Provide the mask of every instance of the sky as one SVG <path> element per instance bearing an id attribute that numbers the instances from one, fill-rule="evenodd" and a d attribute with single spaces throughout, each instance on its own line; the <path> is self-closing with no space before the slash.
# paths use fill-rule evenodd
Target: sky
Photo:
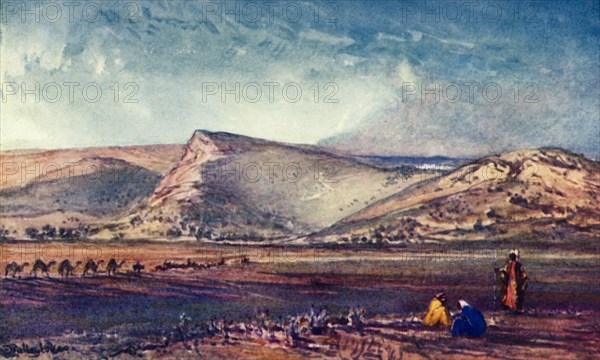
<path id="1" fill-rule="evenodd" d="M 41 2 L 2 1 L 0 11 L 0 79 L 2 95 L 0 106 L 0 148 L 5 149 L 30 148 L 56 148 L 185 142 L 196 129 L 229 132 L 287 142 L 326 145 L 355 154 L 477 156 L 520 148 L 557 146 L 596 157 L 600 152 L 600 7 L 598 1 L 454 1 L 268 1 L 155 1 Z"/>

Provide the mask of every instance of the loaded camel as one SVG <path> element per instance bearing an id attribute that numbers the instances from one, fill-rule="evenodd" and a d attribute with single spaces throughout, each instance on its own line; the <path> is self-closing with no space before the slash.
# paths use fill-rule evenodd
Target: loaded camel
<path id="1" fill-rule="evenodd" d="M 154 271 L 164 271 L 172 269 L 189 269 L 191 268 L 195 270 L 208 269 L 212 267 L 218 267 L 226 265 L 227 263 L 226 259 L 222 256 L 219 261 L 210 263 L 200 264 L 188 258 L 186 263 L 181 263 L 181 264 L 165 260 L 163 264 L 155 266 Z M 243 256 L 241 260 L 241 264 L 246 264 L 250 261 L 247 256 Z"/>
<path id="2" fill-rule="evenodd" d="M 115 275 L 118 270 L 119 269 L 125 264 L 126 260 L 123 260 L 120 262 L 118 264 L 114 258 L 111 258 L 107 264 L 106 266 L 106 270 L 109 276 L 110 276 L 112 272 L 112 275 Z"/>
<path id="3" fill-rule="evenodd" d="M 92 276 L 95 276 L 99 267 L 103 262 L 104 264 L 104 260 L 100 260 L 97 264 L 93 259 L 89 259 L 85 265 L 84 270 L 81 276 L 84 277 L 88 272 L 88 271 L 92 272 Z"/>
<path id="4" fill-rule="evenodd" d="M 134 271 L 135 272 L 139 274 L 145 267 L 143 264 L 141 264 L 139 260 L 132 266 L 132 267 Z"/>
<path id="5" fill-rule="evenodd" d="M 37 271 L 40 270 L 41 274 L 45 273 L 47 277 L 49 277 L 49 273 L 48 272 L 51 268 L 53 266 L 57 263 L 53 260 L 47 264 L 43 261 L 39 259 L 37 259 L 34 263 L 31 273 L 36 277 L 37 277 Z"/>
<path id="6" fill-rule="evenodd" d="M 74 272 L 78 266 L 79 266 L 83 263 L 81 261 L 77 261 L 74 267 L 68 259 L 67 259 L 65 260 L 64 260 L 60 263 L 58 268 L 58 272 L 61 277 L 67 277 L 68 279 L 69 275 L 74 276 Z"/>
<path id="7" fill-rule="evenodd" d="M 30 265 L 27 261 L 21 265 L 19 265 L 14 261 L 6 265 L 5 270 L 5 278 L 7 277 L 10 272 L 12 272 L 13 279 L 16 275 L 21 273 L 24 269 L 26 267 Z M 20 274 L 19 277 L 20 279 Z"/>

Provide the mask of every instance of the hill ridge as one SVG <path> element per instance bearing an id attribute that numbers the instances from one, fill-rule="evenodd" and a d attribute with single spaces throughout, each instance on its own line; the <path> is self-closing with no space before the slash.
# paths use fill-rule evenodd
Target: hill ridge
<path id="1" fill-rule="evenodd" d="M 600 223 L 600 211 L 597 205 L 597 199 L 600 192 L 600 164 L 575 153 L 554 147 L 536 149 L 516 150 L 475 160 L 442 177 L 421 182 L 366 207 L 352 214 L 314 236 L 313 239 L 320 236 L 329 238 L 355 236 L 371 238 L 373 234 L 394 241 L 423 241 L 429 238 L 447 239 L 494 237 L 509 237 L 519 233 L 530 233 L 537 230 L 524 228 L 527 223 L 534 223 L 539 220 L 549 221 L 550 227 L 565 224 L 573 228 L 586 228 L 595 229 Z M 513 229 L 509 228 L 511 224 L 522 224 Z"/>

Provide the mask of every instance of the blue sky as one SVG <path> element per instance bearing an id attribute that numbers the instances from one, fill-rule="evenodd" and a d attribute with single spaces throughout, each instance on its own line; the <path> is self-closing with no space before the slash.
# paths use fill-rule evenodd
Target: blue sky
<path id="1" fill-rule="evenodd" d="M 185 142 L 195 129 L 219 130 L 296 143 L 325 143 L 350 152 L 407 155 L 475 156 L 524 147 L 557 146 L 590 154 L 600 154 L 600 91 L 599 54 L 600 12 L 598 2 L 429 1 L 247 2 L 181 1 L 151 1 L 89 2 L 68 9 L 62 2 L 40 2 L 38 7 L 18 1 L 2 2 L 0 52 L 2 92 L 0 141 L 2 148 L 48 148 Z"/>

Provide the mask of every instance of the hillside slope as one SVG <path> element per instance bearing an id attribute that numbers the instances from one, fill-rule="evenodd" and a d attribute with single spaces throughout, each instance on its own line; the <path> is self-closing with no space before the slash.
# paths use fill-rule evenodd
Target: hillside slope
<path id="1" fill-rule="evenodd" d="M 151 193 L 162 177 L 160 174 L 119 159 L 95 157 L 82 159 L 80 163 L 95 164 L 83 174 L 63 177 L 55 174 L 47 174 L 48 180 L 39 179 L 29 182 L 25 186 L 11 187 L 0 190 L 0 228 L 8 229 L 23 236 L 28 227 L 39 229 L 47 225 L 66 228 L 77 229 L 83 226 L 108 220 L 124 212 L 134 204 L 143 199 Z"/>
<path id="2" fill-rule="evenodd" d="M 62 177 L 50 180 L 29 182 L 25 187 L 14 187 L 0 191 L 0 197 L 3 201 L 0 205 L 0 213 L 4 216 L 13 216 L 17 215 L 34 216 L 57 211 L 71 211 L 98 217 L 115 215 L 127 208 L 130 204 L 148 195 L 154 188 L 161 178 L 160 174 L 148 170 L 119 159 L 105 158 L 86 158 L 81 161 L 95 164 L 93 171 L 89 171 L 84 175 L 73 176 L 68 178 Z"/>
<path id="3" fill-rule="evenodd" d="M 430 180 L 400 192 L 367 207 L 347 217 L 311 239 L 338 241 L 376 241 L 409 242 L 433 240 L 474 239 L 491 239 L 506 238 L 535 233 L 545 233 L 558 240 L 566 240 L 568 229 L 597 234 L 600 223 L 600 212 L 598 201 L 600 190 L 600 165 L 581 156 L 558 149 L 541 149 L 516 151 L 497 156 L 487 157 L 464 166 L 442 178 Z"/>
<path id="4" fill-rule="evenodd" d="M 258 239 L 300 235 L 322 229 L 353 213 L 377 199 L 381 199 L 419 180 L 419 176 L 404 177 L 397 171 L 371 166 L 309 146 L 285 144 L 226 133 L 215 133 L 198 130 L 187 143 L 186 152 L 179 163 L 159 183 L 152 195 L 126 217 L 111 225 L 111 232 L 123 233 L 125 237 L 148 238 L 185 235 L 215 239 Z M 110 237 L 109 233 L 100 233 L 100 237 Z"/>
<path id="5" fill-rule="evenodd" d="M 110 158 L 123 160 L 132 164 L 160 174 L 165 174 L 182 157 L 185 147 L 181 144 L 169 144 L 165 145 L 126 146 L 114 147 L 96 147 L 72 149 L 44 150 L 6 150 L 0 151 L 0 161 L 2 165 L 0 169 L 0 189 L 4 190 L 14 186 L 24 186 L 33 181 L 43 181 L 60 177 L 64 178 L 74 175 L 81 175 L 88 170 L 93 173 L 94 162 L 84 160 L 98 158 Z"/>
<path id="6" fill-rule="evenodd" d="M 166 172 L 180 159 L 183 152 L 183 145 L 152 145 L 146 146 L 111 147 L 55 150 L 17 150 L 0 152 L 1 167 L 0 174 L 0 228 L 3 234 L 8 234 L 12 238 L 26 238 L 25 229 L 32 227 L 38 230 L 47 225 L 57 228 L 79 229 L 87 225 L 101 223 L 114 218 L 127 211 L 136 203 L 150 194 Z"/>

